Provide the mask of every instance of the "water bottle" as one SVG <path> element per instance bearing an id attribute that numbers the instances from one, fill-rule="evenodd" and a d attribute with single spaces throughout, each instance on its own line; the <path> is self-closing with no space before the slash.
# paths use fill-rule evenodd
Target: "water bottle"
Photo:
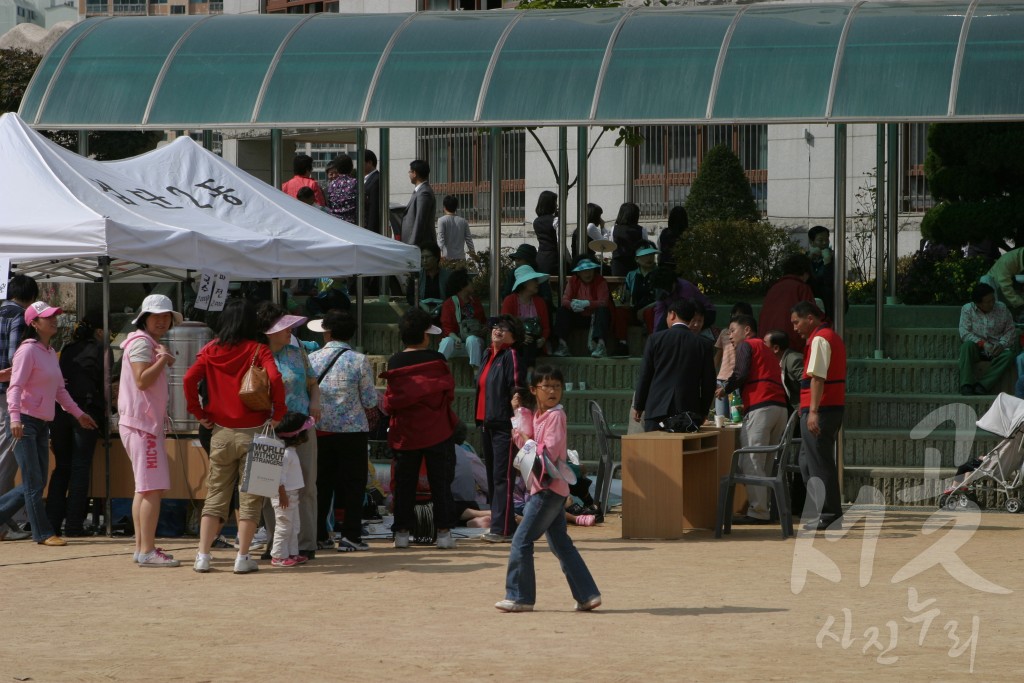
<path id="1" fill-rule="evenodd" d="M 740 392 L 736 391 L 731 394 L 729 402 L 731 419 L 733 423 L 740 423 L 742 420 L 742 401 Z"/>

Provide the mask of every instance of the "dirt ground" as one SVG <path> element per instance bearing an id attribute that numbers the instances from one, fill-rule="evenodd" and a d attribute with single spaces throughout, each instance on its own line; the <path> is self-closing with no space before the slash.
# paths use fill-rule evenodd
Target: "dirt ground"
<path id="1" fill-rule="evenodd" d="M 276 571 L 263 562 L 257 575 L 235 576 L 230 571 L 234 550 L 214 551 L 214 572 L 202 576 L 191 571 L 195 540 L 167 540 L 163 545 L 185 562 L 180 569 L 139 569 L 130 562 L 131 541 L 104 538 L 76 540 L 63 549 L 22 542 L 0 542 L 0 615 L 5 626 L 0 643 L 0 681 L 520 681 L 524 680 L 599 681 L 1021 681 L 1024 663 L 1020 655 L 1020 617 L 1024 603 L 1024 515 L 873 511 L 842 533 L 811 534 L 783 542 L 776 527 L 738 527 L 722 541 L 701 530 L 677 541 L 623 540 L 617 515 L 602 526 L 571 531 L 602 592 L 605 604 L 595 613 L 577 613 L 556 562 L 543 544 L 538 559 L 538 601 L 535 613 L 503 614 L 492 607 L 502 596 L 508 547 L 463 540 L 454 552 L 425 547 L 401 551 L 375 540 L 369 553 L 324 554 L 303 568 Z"/>

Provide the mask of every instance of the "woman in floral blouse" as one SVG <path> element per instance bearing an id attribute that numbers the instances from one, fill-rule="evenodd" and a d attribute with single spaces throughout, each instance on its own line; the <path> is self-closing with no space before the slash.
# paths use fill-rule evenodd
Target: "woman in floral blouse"
<path id="1" fill-rule="evenodd" d="M 263 330 L 284 384 L 286 410 L 309 415 L 319 422 L 321 416 L 320 395 L 315 374 L 305 351 L 294 337 L 292 330 L 308 320 L 304 317 L 288 315 L 283 307 L 271 302 L 264 302 L 257 308 L 258 327 Z M 317 444 L 312 438 L 296 447 L 305 486 L 301 490 L 299 508 L 300 521 L 299 542 L 299 555 L 309 559 L 315 557 L 316 543 L 316 510 Z M 266 498 L 263 514 L 269 538 L 273 538 L 274 511 L 269 498 Z M 269 551 L 263 555 L 270 560 Z"/>
<path id="2" fill-rule="evenodd" d="M 366 356 L 354 351 L 348 343 L 356 330 L 356 321 L 348 311 L 331 310 L 320 320 L 311 321 L 308 325 L 310 330 L 323 333 L 326 346 L 310 355 L 310 360 L 319 382 L 323 406 L 322 419 L 317 426 L 318 476 L 317 540 L 320 547 L 332 547 L 326 524 L 333 498 L 334 508 L 344 508 L 343 536 L 337 547 L 339 552 L 368 550 L 369 546 L 361 540 L 363 499 L 367 480 L 367 451 L 369 426 L 365 410 L 377 407 L 378 397 L 370 364 Z"/>
<path id="3" fill-rule="evenodd" d="M 356 224 L 357 218 L 358 185 L 356 179 L 353 175 L 354 165 L 352 159 L 345 153 L 333 160 L 328 168 L 328 174 L 331 178 L 327 188 L 327 208 L 332 215 L 352 224 Z"/>

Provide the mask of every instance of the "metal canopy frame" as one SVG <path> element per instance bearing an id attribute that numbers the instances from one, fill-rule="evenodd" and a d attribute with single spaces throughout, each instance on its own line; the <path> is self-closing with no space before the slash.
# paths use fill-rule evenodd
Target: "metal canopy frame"
<path id="1" fill-rule="evenodd" d="M 937 0 L 920 2 L 771 3 L 703 8 L 649 8 L 527 11 L 495 10 L 484 13 L 423 12 L 392 15 L 221 15 L 201 17 L 99 17 L 75 25 L 51 48 L 29 86 L 19 114 L 31 125 L 51 129 L 188 129 L 460 126 L 486 127 L 717 123 L 821 123 L 1024 120 L 1024 84 L 1006 80 L 1003 74 L 1024 72 L 1024 7 L 1012 0 Z M 364 32 L 358 46 L 310 44 L 334 36 L 350 36 Z M 638 98 L 636 80 L 649 70 L 663 79 Z M 456 101 L 448 106 L 428 106 L 420 101 L 437 89 Z M 427 29 L 448 37 L 432 45 L 410 44 Z M 527 106 L 547 86 L 558 107 Z M 291 81 L 297 73 L 326 82 L 317 90 Z M 332 84 L 344 86 L 345 107 L 329 106 L 340 96 Z M 232 85 L 216 91 L 207 88 L 216 81 Z M 538 35 L 560 40 L 554 48 Z M 703 36 L 704 46 L 692 45 L 695 36 Z M 239 55 L 240 44 L 252 53 Z M 244 35 L 259 33 L 245 44 Z"/>

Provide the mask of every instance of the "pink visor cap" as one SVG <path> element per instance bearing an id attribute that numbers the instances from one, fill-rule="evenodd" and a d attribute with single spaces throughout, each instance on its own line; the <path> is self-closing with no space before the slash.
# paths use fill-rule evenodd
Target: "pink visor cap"
<path id="1" fill-rule="evenodd" d="M 26 324 L 30 324 L 36 319 L 41 317 L 46 318 L 61 314 L 63 310 L 59 307 L 55 307 L 43 301 L 37 301 L 29 306 L 25 311 L 24 318 Z"/>
<path id="2" fill-rule="evenodd" d="M 297 316 L 293 315 L 284 315 L 274 323 L 275 324 L 264 333 L 267 335 L 273 334 L 285 330 L 289 330 L 305 323 L 308 321 L 308 317 Z"/>

